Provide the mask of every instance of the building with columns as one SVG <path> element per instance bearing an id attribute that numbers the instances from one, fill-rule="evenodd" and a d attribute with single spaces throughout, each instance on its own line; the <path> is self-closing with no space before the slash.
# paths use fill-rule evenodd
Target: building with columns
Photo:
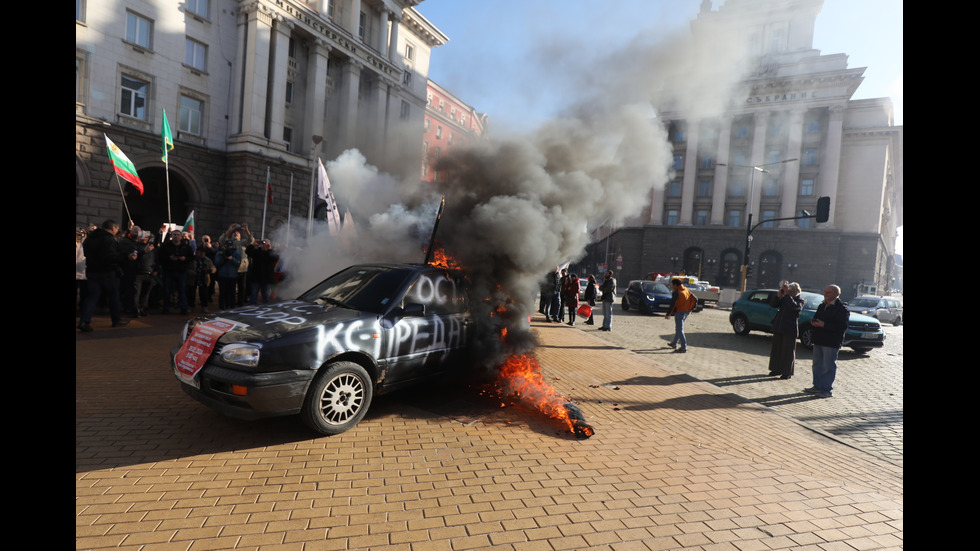
<path id="1" fill-rule="evenodd" d="M 358 148 L 370 164 L 397 177 L 418 179 L 422 161 L 418 149 L 424 119 L 430 52 L 449 39 L 414 9 L 421 0 L 188 0 L 181 2 L 154 0 L 76 0 L 76 225 L 109 219 L 127 220 L 121 194 L 106 153 L 105 133 L 132 159 L 147 189 L 142 197 L 129 185 L 124 190 L 132 220 L 145 229 L 154 229 L 167 220 L 180 224 L 193 209 L 200 233 L 221 233 L 230 223 L 246 222 L 254 229 L 261 224 L 267 176 L 269 172 L 275 201 L 268 208 L 268 228 L 286 221 L 288 198 L 292 190 L 292 217 L 307 215 L 312 169 L 318 156 L 326 162 L 349 148 Z M 161 134 L 164 109 L 173 133 L 175 149 L 169 153 L 169 171 L 162 160 Z"/>
<path id="2" fill-rule="evenodd" d="M 433 168 L 442 155 L 454 148 L 460 148 L 472 144 L 478 140 L 488 139 L 489 122 L 486 113 L 480 113 L 437 83 L 429 81 L 426 97 L 426 107 L 424 124 L 421 181 L 433 183 L 440 181 L 440 174 Z"/>
<path id="3" fill-rule="evenodd" d="M 664 189 L 654 190 L 645 213 L 620 228 L 594 228 L 595 240 L 583 262 L 590 272 L 620 262 L 620 281 L 642 278 L 649 272 L 686 272 L 725 288 L 739 288 L 748 222 L 764 223 L 751 233 L 748 288 L 775 287 L 782 278 L 800 282 L 804 289 L 819 290 L 831 282 L 841 286 L 845 297 L 884 291 L 895 285 L 894 245 L 898 227 L 903 223 L 903 127 L 894 125 L 892 104 L 888 98 L 851 100 L 863 79 L 864 68 L 849 68 L 845 53 L 824 55 L 812 45 L 813 31 L 823 0 L 728 0 L 715 11 L 707 1 L 691 28 L 697 34 L 722 18 L 739 20 L 756 61 L 754 73 L 739 83 L 724 114 L 720 118 L 694 121 L 666 106 L 658 110 L 674 152 L 672 177 Z M 818 225 L 813 218 L 794 219 L 804 210 L 814 214 L 820 196 L 831 197 L 830 220 Z"/>

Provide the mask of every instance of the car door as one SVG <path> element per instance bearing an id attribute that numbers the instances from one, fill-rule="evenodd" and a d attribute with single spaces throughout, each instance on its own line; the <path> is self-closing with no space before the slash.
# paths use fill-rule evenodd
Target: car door
<path id="1" fill-rule="evenodd" d="M 771 330 L 772 320 L 777 310 L 769 305 L 770 298 L 776 294 L 776 291 L 768 290 L 757 290 L 750 293 L 747 303 L 746 312 L 751 326 L 764 327 L 767 331 Z"/>
<path id="2" fill-rule="evenodd" d="M 386 383 L 400 383 L 435 373 L 443 369 L 466 345 L 470 322 L 462 278 L 455 278 L 445 270 L 432 269 L 419 274 L 409 287 L 402 299 L 398 309 L 405 314 L 394 317 L 395 321 L 386 333 L 389 366 Z"/>

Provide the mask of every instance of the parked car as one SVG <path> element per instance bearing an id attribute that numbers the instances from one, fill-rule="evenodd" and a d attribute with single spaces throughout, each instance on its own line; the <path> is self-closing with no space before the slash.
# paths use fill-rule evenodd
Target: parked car
<path id="1" fill-rule="evenodd" d="M 458 361 L 468 345 L 472 331 L 463 275 L 429 265 L 356 265 L 336 273 L 293 300 L 266 305 L 235 308 L 190 321 L 185 328 L 181 345 L 171 350 L 172 367 L 185 393 L 223 414 L 237 418 L 250 419 L 297 414 L 313 429 L 328 436 L 346 431 L 359 422 L 367 412 L 374 396 L 456 371 L 464 364 Z"/>
<path id="2" fill-rule="evenodd" d="M 652 314 L 656 311 L 666 312 L 669 308 L 671 297 L 671 290 L 661 283 L 643 280 L 632 280 L 628 285 L 621 302 L 623 310 L 627 311 L 632 308 Z"/>
<path id="3" fill-rule="evenodd" d="M 847 309 L 851 312 L 867 315 L 875 318 L 883 322 L 889 322 L 896 326 L 901 325 L 903 318 L 903 306 L 900 300 L 894 297 L 874 296 L 861 296 L 851 300 L 848 304 Z"/>
<path id="4" fill-rule="evenodd" d="M 772 320 L 776 313 L 777 309 L 769 305 L 769 299 L 778 292 L 774 289 L 747 290 L 733 305 L 729 318 L 736 335 L 747 335 L 752 330 L 772 332 Z M 860 353 L 864 353 L 883 346 L 885 337 L 878 320 L 861 314 L 851 313 L 842 346 L 851 348 Z M 799 316 L 799 340 L 809 349 L 813 348 L 810 322 L 824 298 L 821 293 L 803 292 L 800 297 L 806 302 Z"/>

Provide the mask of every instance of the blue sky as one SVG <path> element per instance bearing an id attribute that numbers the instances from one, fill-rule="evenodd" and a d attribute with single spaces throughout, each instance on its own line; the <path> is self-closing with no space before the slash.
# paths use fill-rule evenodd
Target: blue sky
<path id="1" fill-rule="evenodd" d="M 447 44 L 433 50 L 429 77 L 478 111 L 488 113 L 493 133 L 505 128 L 530 129 L 554 115 L 575 92 L 570 88 L 577 78 L 569 73 L 588 73 L 590 63 L 642 36 L 668 41 L 672 33 L 687 33 L 699 10 L 701 0 L 424 0 L 416 9 L 451 39 Z M 849 68 L 866 67 L 865 78 L 853 99 L 891 97 L 895 107 L 895 124 L 903 124 L 903 2 L 896 0 L 825 0 L 816 21 L 813 47 L 825 54 L 847 53 Z M 896 247 L 901 253 L 903 240 L 900 236 Z M 713 0 L 714 10 L 723 2 Z"/>
<path id="2" fill-rule="evenodd" d="M 433 50 L 430 78 L 457 95 L 465 102 L 490 116 L 491 123 L 528 124 L 548 117 L 565 92 L 562 71 L 577 71 L 573 61 L 580 58 L 585 72 L 591 55 L 614 51 L 639 35 L 669 36 L 671 32 L 686 32 L 700 5 L 700 0 L 425 0 L 416 8 L 451 39 L 447 44 Z M 825 54 L 848 53 L 850 67 L 867 67 L 865 78 L 854 99 L 891 97 L 896 107 L 896 124 L 902 124 L 903 24 L 903 3 L 895 0 L 826 0 L 816 22 L 814 47 Z M 550 56 L 562 48 L 576 53 L 563 57 L 564 67 L 548 66 Z M 722 2 L 714 0 L 714 9 Z"/>

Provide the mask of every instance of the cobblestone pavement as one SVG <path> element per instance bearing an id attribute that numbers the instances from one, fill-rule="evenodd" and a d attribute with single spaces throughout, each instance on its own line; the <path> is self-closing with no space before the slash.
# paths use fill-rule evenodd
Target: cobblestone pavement
<path id="1" fill-rule="evenodd" d="M 747 336 L 735 336 L 728 319 L 729 311 L 724 309 L 707 309 L 689 316 L 686 327 L 689 349 L 687 354 L 676 354 L 667 346 L 674 333 L 674 320 L 665 320 L 662 314 L 649 315 L 632 311 L 624 311 L 618 303 L 614 308 L 613 332 L 598 332 L 600 316 L 596 316 L 597 326 L 576 325 L 576 327 L 636 353 L 651 356 L 658 362 L 707 382 L 837 437 L 845 442 L 903 466 L 903 326 L 882 325 L 886 338 L 884 347 L 862 355 L 844 347 L 840 354 L 833 398 L 820 400 L 801 393 L 803 388 L 811 386 L 812 353 L 799 344 L 794 378 L 787 381 L 767 377 L 771 338 L 768 334 L 754 331 Z"/>

